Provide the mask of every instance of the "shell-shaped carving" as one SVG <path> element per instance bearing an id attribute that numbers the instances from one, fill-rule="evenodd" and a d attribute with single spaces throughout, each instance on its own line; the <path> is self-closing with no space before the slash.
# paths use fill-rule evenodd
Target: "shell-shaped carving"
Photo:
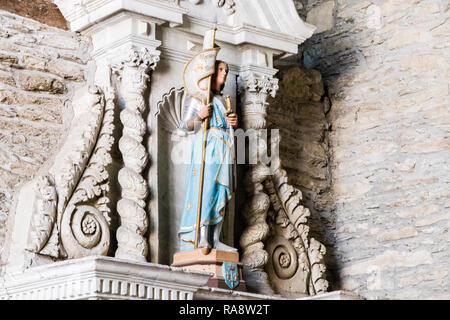
<path id="1" fill-rule="evenodd" d="M 68 258 L 79 258 L 91 255 L 106 255 L 108 251 L 110 243 L 110 235 L 109 226 L 102 213 L 93 206 L 85 205 L 80 205 L 76 207 L 72 206 L 68 207 L 63 216 L 61 223 L 61 237 L 64 248 L 67 253 Z"/>
<path id="2" fill-rule="evenodd" d="M 162 100 L 158 102 L 157 106 L 158 112 L 157 110 L 156 116 L 158 116 L 158 122 L 161 126 L 164 129 L 170 133 L 176 132 L 180 132 L 183 114 L 183 107 L 185 103 L 186 96 L 183 88 L 178 89 L 172 88 L 168 93 L 163 95 Z"/>

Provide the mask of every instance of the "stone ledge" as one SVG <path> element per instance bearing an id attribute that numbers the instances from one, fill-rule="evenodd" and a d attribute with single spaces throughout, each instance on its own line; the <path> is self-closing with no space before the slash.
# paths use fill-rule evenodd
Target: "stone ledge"
<path id="1" fill-rule="evenodd" d="M 139 263 L 108 257 L 93 256 L 84 258 L 65 261 L 31 268 L 21 272 L 5 274 L 3 286 L 0 290 L 0 300 L 17 299 L 35 300 L 58 299 L 80 300 L 85 299 L 119 299 L 126 300 L 131 299 L 186 300 L 191 300 L 195 291 L 207 282 L 211 274 L 186 270 L 178 268 L 150 263 Z"/>
<path id="2" fill-rule="evenodd" d="M 340 290 L 337 291 L 329 292 L 323 294 L 319 294 L 314 296 L 299 298 L 295 300 L 362 300 L 362 298 L 352 292 Z"/>
<path id="3" fill-rule="evenodd" d="M 109 257 L 94 256 L 64 261 L 30 268 L 23 271 L 7 273 L 0 279 L 0 300 L 81 300 L 96 299 L 135 300 L 288 300 L 278 295 L 274 296 L 207 287 L 205 285 L 212 274 L 203 272 L 192 271 L 181 268 L 151 263 L 140 263 Z M 301 298 L 296 300 L 355 300 L 360 298 L 355 295 L 344 291 L 336 291 L 311 297 Z"/>
<path id="4" fill-rule="evenodd" d="M 231 290 L 218 288 L 212 288 L 204 286 L 200 288 L 194 294 L 194 300 L 287 300 L 279 295 L 275 296 L 272 296 L 260 294 L 238 291 Z"/>

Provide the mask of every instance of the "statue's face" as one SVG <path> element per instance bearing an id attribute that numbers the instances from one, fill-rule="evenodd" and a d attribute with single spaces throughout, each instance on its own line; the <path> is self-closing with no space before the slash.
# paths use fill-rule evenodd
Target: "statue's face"
<path id="1" fill-rule="evenodd" d="M 225 62 L 221 62 L 217 67 L 216 73 L 216 77 L 215 77 L 218 87 L 221 87 L 226 81 L 228 73 L 228 66 Z"/>

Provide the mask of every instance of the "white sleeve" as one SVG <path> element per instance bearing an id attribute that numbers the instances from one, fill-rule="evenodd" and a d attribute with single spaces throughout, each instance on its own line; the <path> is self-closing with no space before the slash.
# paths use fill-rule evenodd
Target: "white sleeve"
<path id="1" fill-rule="evenodd" d="M 186 131 L 188 130 L 187 122 L 191 120 L 197 118 L 197 115 L 200 110 L 201 106 L 201 102 L 197 99 L 196 98 L 192 98 L 188 100 L 186 105 L 184 106 L 183 107 L 183 112 L 181 125 L 181 129 L 182 129 Z"/>

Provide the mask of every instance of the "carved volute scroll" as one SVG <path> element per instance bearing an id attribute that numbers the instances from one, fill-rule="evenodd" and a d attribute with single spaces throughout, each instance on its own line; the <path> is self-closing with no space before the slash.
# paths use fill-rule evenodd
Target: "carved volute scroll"
<path id="1" fill-rule="evenodd" d="M 62 145 L 47 173 L 36 178 L 30 183 L 34 184 L 32 199 L 33 205 L 26 249 L 33 253 L 50 256 L 57 259 L 66 258 L 76 258 L 91 255 L 106 255 L 110 244 L 108 195 L 109 187 L 109 178 L 108 167 L 112 160 L 109 154 L 114 141 L 112 134 L 113 130 L 114 94 L 111 88 L 106 88 L 106 102 L 103 92 L 98 87 L 90 86 L 88 91 L 73 102 L 74 116 L 65 141 Z"/>
<path id="2" fill-rule="evenodd" d="M 246 174 L 244 184 L 247 197 L 243 212 L 247 225 L 239 241 L 243 251 L 244 276 L 250 289 L 259 292 L 270 293 L 273 288 L 276 293 L 287 295 L 311 295 L 326 292 L 329 283 L 325 280 L 325 266 L 323 260 L 325 252 L 325 247 L 317 241 L 309 237 L 309 228 L 308 224 L 309 210 L 302 205 L 302 194 L 299 190 L 288 184 L 286 172 L 282 169 L 280 157 L 272 155 L 270 168 L 258 160 L 257 164 L 250 166 Z M 269 94 L 274 96 L 278 87 L 278 80 L 267 76 L 259 76 L 255 73 L 245 73 L 239 78 L 242 109 L 242 120 L 244 129 L 264 129 L 266 125 L 266 99 Z M 251 151 L 266 154 L 267 146 L 259 131 L 255 131 L 258 136 L 258 150 L 249 150 L 252 157 Z M 280 142 L 272 138 L 272 145 Z M 255 160 L 258 154 L 253 154 Z"/>
<path id="3" fill-rule="evenodd" d="M 327 250 L 322 244 L 309 236 L 309 224 L 310 211 L 303 204 L 301 191 L 288 183 L 288 179 L 286 171 L 282 169 L 281 160 L 278 155 L 272 155 L 271 162 L 271 176 L 264 183 L 265 190 L 269 194 L 271 202 L 271 208 L 268 221 L 271 229 L 271 237 L 265 242 L 269 252 L 269 262 L 266 268 L 269 272 L 269 277 L 272 285 L 277 291 L 287 295 L 296 294 L 313 295 L 326 292 L 329 284 L 326 279 L 326 268 L 324 262 L 324 256 Z M 280 140 L 272 136 L 270 144 L 279 145 Z"/>
<path id="4" fill-rule="evenodd" d="M 103 119 L 94 150 L 91 155 L 89 163 L 85 169 L 76 189 L 71 198 L 66 209 L 61 222 L 61 236 L 64 246 L 69 258 L 75 258 L 90 255 L 106 255 L 108 251 L 110 243 L 110 210 L 108 205 L 111 200 L 106 196 L 109 189 L 109 174 L 107 168 L 112 161 L 110 154 L 111 148 L 114 142 L 112 134 L 114 129 L 113 122 L 115 101 L 115 92 L 111 87 L 107 87 L 104 92 L 106 101 Z"/>
<path id="5" fill-rule="evenodd" d="M 120 114 L 120 119 L 123 125 L 122 136 L 119 141 L 119 149 L 122 155 L 124 166 L 118 173 L 118 180 L 121 187 L 121 198 L 117 204 L 117 210 L 121 219 L 121 224 L 117 231 L 118 248 L 115 254 L 116 257 L 135 261 L 145 262 L 148 252 L 147 241 L 143 236 L 148 227 L 148 217 L 144 208 L 148 194 L 148 188 L 142 172 L 148 161 L 147 152 L 142 142 L 147 127 L 143 117 L 146 105 L 143 95 L 150 78 L 149 72 L 154 69 L 160 57 L 150 53 L 146 48 L 139 51 L 133 50 L 118 69 L 120 75 L 122 96 L 126 107 Z"/>
<path id="6" fill-rule="evenodd" d="M 244 266 L 244 277 L 249 289 L 255 291 L 268 293 L 272 293 L 264 268 L 268 260 L 268 254 L 264 247 L 263 241 L 266 239 L 269 233 L 269 227 L 266 221 L 268 211 L 270 204 L 269 196 L 264 191 L 263 182 L 267 179 L 270 173 L 269 168 L 258 160 L 257 164 L 251 165 L 245 176 L 244 184 L 247 197 L 247 201 L 244 206 L 243 213 L 247 223 L 247 227 L 243 232 L 240 239 L 240 245 L 243 251 L 242 261 Z M 245 130 L 254 129 L 257 136 L 261 132 L 257 130 L 266 128 L 266 108 L 267 106 L 266 99 L 269 93 L 274 96 L 278 87 L 277 83 L 277 79 L 271 79 L 267 76 L 263 77 L 259 77 L 251 72 L 240 76 L 239 81 L 239 91 L 241 96 L 242 110 L 242 123 Z M 258 138 L 258 149 L 248 151 L 264 153 L 266 149 L 266 145 Z M 248 156 L 257 159 L 257 154 Z"/>

